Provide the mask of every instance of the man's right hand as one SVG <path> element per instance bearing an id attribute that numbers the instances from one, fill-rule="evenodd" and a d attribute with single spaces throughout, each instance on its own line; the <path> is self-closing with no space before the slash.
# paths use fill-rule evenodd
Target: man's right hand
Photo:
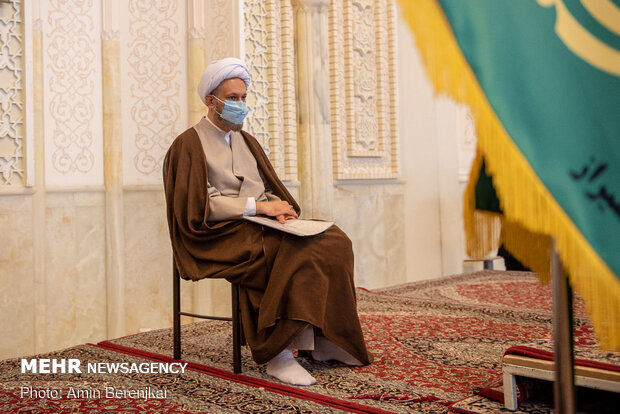
<path id="1" fill-rule="evenodd" d="M 299 217 L 297 213 L 292 205 L 285 201 L 270 201 L 268 202 L 256 202 L 256 214 L 259 215 L 260 214 L 276 218 L 279 222 L 283 224 L 289 219 L 295 219 Z"/>

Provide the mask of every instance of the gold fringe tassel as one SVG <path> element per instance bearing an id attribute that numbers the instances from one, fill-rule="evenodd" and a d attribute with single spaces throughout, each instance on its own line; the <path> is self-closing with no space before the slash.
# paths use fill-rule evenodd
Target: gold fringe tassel
<path id="1" fill-rule="evenodd" d="M 464 216 L 469 219 L 464 221 L 466 240 L 466 251 L 471 258 L 483 258 L 488 255 L 491 251 L 498 248 L 501 238 L 501 226 L 502 216 L 499 214 L 475 209 L 475 189 L 482 166 L 483 158 L 481 151 L 477 150 L 472 164 L 470 176 L 465 190 L 464 201 Z"/>
<path id="2" fill-rule="evenodd" d="M 437 92 L 446 94 L 470 106 L 475 122 L 478 138 L 478 152 L 466 193 L 464 214 L 468 253 L 473 257 L 484 256 L 490 249 L 490 237 L 495 237 L 497 215 L 476 212 L 473 206 L 475 185 L 480 164 L 484 158 L 487 171 L 492 177 L 503 211 L 502 238 L 507 248 L 521 261 L 537 273 L 542 282 L 548 281 L 551 236 L 556 240 L 556 248 L 562 260 L 573 288 L 584 298 L 586 310 L 589 315 L 602 348 L 608 350 L 620 350 L 620 282 L 616 276 L 590 245 L 539 179 L 507 133 L 488 102 L 470 67 L 461 52 L 440 6 L 436 0 L 398 0 L 404 19 L 412 30 L 427 73 Z"/>

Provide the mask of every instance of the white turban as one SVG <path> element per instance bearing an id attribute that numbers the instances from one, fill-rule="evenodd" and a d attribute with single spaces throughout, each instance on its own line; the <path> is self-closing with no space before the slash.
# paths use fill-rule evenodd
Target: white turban
<path id="1" fill-rule="evenodd" d="M 206 104 L 205 98 L 209 94 L 224 80 L 232 78 L 239 78 L 243 80 L 247 88 L 249 88 L 250 82 L 250 72 L 241 59 L 230 57 L 219 60 L 212 61 L 205 69 L 201 77 L 197 90 L 201 100 Z"/>

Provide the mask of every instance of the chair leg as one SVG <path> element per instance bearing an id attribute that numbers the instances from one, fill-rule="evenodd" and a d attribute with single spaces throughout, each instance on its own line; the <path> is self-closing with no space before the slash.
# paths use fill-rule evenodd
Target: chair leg
<path id="1" fill-rule="evenodd" d="M 180 276 L 176 264 L 173 259 L 173 359 L 181 359 L 181 338 L 180 315 Z"/>
<path id="2" fill-rule="evenodd" d="M 232 302 L 232 314 L 233 336 L 233 369 L 234 373 L 242 373 L 241 360 L 241 335 L 242 337 L 239 304 L 239 288 L 237 284 L 231 284 Z"/>

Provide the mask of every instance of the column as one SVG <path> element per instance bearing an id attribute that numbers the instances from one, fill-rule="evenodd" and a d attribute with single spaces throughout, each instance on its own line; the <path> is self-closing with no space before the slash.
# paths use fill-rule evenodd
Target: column
<path id="1" fill-rule="evenodd" d="M 187 9 L 188 40 L 187 47 L 188 80 L 187 84 L 188 92 L 188 118 L 189 126 L 195 125 L 206 113 L 204 104 L 201 100 L 196 91 L 197 86 L 201 76 L 205 68 L 205 52 L 204 48 L 205 40 L 204 13 L 204 2 L 201 0 L 190 0 Z"/>
<path id="2" fill-rule="evenodd" d="M 301 183 L 300 200 L 303 218 L 317 218 L 329 220 L 333 219 L 333 191 L 332 148 L 330 122 L 328 23 L 328 14 L 329 0 L 292 0 L 295 24 L 296 89 L 297 93 L 297 121 L 299 178 Z"/>
<path id="3" fill-rule="evenodd" d="M 32 4 L 32 32 L 33 50 L 32 54 L 33 68 L 33 116 L 34 138 L 34 176 L 33 213 L 34 290 L 33 294 L 34 300 L 34 349 L 36 353 L 48 351 L 46 337 L 47 329 L 46 306 L 46 271 L 45 267 L 46 257 L 45 253 L 46 247 L 46 218 L 45 175 L 45 154 L 43 76 L 43 22 L 40 15 L 40 0 L 35 0 Z M 24 17 L 29 19 L 28 5 L 24 4 L 26 12 Z"/>
<path id="4" fill-rule="evenodd" d="M 206 107 L 198 95 L 196 89 L 206 65 L 205 46 L 206 42 L 205 5 L 211 16 L 220 5 L 200 0 L 189 0 L 187 10 L 188 46 L 187 50 L 188 78 L 187 84 L 188 90 L 188 118 L 189 126 L 196 124 L 206 113 Z M 223 312 L 217 310 L 215 304 L 222 302 L 222 298 L 225 298 L 223 302 L 228 303 L 229 291 L 229 284 L 224 280 L 203 279 L 198 283 L 181 282 L 181 291 L 184 292 L 188 287 L 191 291 L 191 309 L 194 313 L 201 314 L 224 316 L 230 316 L 228 308 Z M 182 308 L 190 310 L 189 304 L 184 300 L 189 296 L 182 295 Z"/>
<path id="5" fill-rule="evenodd" d="M 105 208 L 106 268 L 107 298 L 107 337 L 117 337 L 125 334 L 124 261 L 124 233 L 123 222 L 124 218 L 123 199 L 122 152 L 121 101 L 120 54 L 120 32 L 119 28 L 120 12 L 120 5 L 119 0 L 102 0 L 102 78 L 103 132 L 104 156 Z"/>

